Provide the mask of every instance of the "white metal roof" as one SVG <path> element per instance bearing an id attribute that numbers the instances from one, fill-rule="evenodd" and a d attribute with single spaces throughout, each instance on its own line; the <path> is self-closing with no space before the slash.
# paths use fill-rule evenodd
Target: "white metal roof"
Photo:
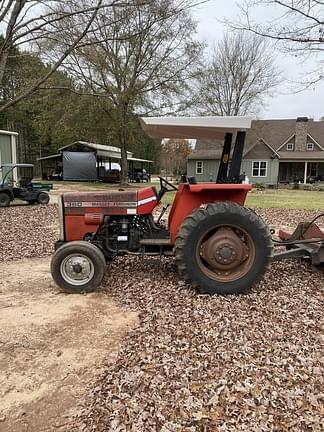
<path id="1" fill-rule="evenodd" d="M 141 162 L 146 163 L 144 162 L 151 163 L 154 161 L 150 160 L 142 159 L 140 158 L 128 157 L 127 160 L 137 162 Z"/>
<path id="2" fill-rule="evenodd" d="M 236 133 L 237 131 L 249 129 L 251 127 L 252 117 L 246 117 L 234 116 L 230 117 L 210 116 L 204 117 L 143 117 L 140 119 L 143 130 L 150 136 L 154 138 L 203 138 L 224 139 L 226 133 Z"/>
<path id="3" fill-rule="evenodd" d="M 18 136 L 18 133 L 16 132 L 8 131 L 4 130 L 0 130 L 0 136 L 1 134 L 4 135 L 11 135 Z"/>
<path id="4" fill-rule="evenodd" d="M 93 143 L 81 141 L 78 141 L 71 144 L 59 148 L 60 151 L 67 150 L 68 148 L 78 144 L 82 145 L 82 146 L 96 150 L 98 156 L 116 158 L 120 158 L 120 154 L 121 154 L 120 148 L 112 146 Z M 133 153 L 131 152 L 127 152 L 127 157 L 132 157 Z"/>

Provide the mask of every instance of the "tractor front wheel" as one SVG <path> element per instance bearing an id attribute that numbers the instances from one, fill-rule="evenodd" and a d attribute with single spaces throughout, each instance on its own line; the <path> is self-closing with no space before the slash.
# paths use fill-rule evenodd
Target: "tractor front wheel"
<path id="1" fill-rule="evenodd" d="M 264 274 L 270 261 L 272 250 L 272 243 L 269 229 L 262 219 L 250 210 L 235 203 L 229 202 L 221 202 L 208 205 L 195 211 L 184 220 L 177 235 L 175 246 L 175 254 L 180 274 L 201 292 L 211 294 L 239 294 L 253 286 Z"/>
<path id="2" fill-rule="evenodd" d="M 105 273 L 106 267 L 106 262 L 103 254 L 99 248 L 88 242 L 84 241 L 73 241 L 63 245 L 57 249 L 52 258 L 51 265 L 51 270 L 52 276 L 57 285 L 64 291 L 70 293 L 90 292 L 96 289 L 101 282 Z"/>

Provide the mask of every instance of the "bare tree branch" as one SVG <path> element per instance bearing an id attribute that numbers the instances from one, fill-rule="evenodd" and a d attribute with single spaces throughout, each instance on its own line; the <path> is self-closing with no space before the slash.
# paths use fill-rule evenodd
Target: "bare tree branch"
<path id="1" fill-rule="evenodd" d="M 262 108 L 265 97 L 269 96 L 278 82 L 278 73 L 273 64 L 273 60 L 265 43 L 261 38 L 248 34 L 238 33 L 231 36 L 226 35 L 214 50 L 211 60 L 200 75 L 198 82 L 198 92 L 197 103 L 200 113 L 216 115 L 244 115 L 258 112 Z"/>
<path id="2" fill-rule="evenodd" d="M 241 9 L 242 13 L 242 18 L 239 22 L 231 23 L 227 23 L 231 29 L 248 31 L 262 37 L 278 42 L 278 46 L 284 51 L 294 55 L 303 56 L 314 56 L 317 62 L 317 69 L 312 72 L 318 76 L 314 79 L 310 79 L 311 83 L 319 82 L 324 79 L 323 66 L 323 60 L 320 55 L 324 50 L 324 2 L 317 0 L 247 0 Z M 271 15 L 282 12 L 276 19 L 269 19 L 262 24 L 256 22 L 253 18 L 253 11 L 261 7 L 266 17 L 268 8 Z"/>

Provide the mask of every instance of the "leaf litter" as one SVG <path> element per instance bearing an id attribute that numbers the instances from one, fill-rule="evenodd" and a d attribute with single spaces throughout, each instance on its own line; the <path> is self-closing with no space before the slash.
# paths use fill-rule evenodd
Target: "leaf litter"
<path id="1" fill-rule="evenodd" d="M 314 272 L 309 263 L 296 260 L 273 263 L 263 280 L 247 294 L 239 296 L 208 296 L 200 295 L 180 279 L 173 259 L 119 257 L 110 264 L 102 288 L 106 293 L 128 309 L 140 311 L 140 325 L 125 338 L 116 363 L 107 367 L 105 371 L 89 389 L 78 411 L 66 427 L 66 431 L 163 431 L 320 431 L 324 430 L 323 324 L 324 269 Z M 1 210 L 2 224 L 0 234 L 0 261 L 16 260 L 26 257 L 51 255 L 57 234 L 57 206 L 35 207 L 19 206 Z M 293 228 L 298 221 L 310 220 L 317 212 L 298 210 L 263 209 L 258 211 L 268 224 L 275 227 L 286 226 Z"/>

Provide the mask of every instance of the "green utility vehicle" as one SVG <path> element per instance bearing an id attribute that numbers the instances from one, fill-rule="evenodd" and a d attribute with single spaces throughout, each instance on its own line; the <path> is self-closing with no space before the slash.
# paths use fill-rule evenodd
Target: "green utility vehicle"
<path id="1" fill-rule="evenodd" d="M 8 207 L 13 200 L 18 199 L 28 202 L 30 204 L 48 204 L 50 198 L 48 192 L 49 190 L 53 189 L 53 184 L 47 183 L 32 182 L 33 176 L 33 164 L 3 164 L 0 168 L 2 173 L 4 173 L 2 180 L 0 178 L 0 207 Z M 17 170 L 18 185 L 14 186 L 13 176 L 14 170 Z"/>

